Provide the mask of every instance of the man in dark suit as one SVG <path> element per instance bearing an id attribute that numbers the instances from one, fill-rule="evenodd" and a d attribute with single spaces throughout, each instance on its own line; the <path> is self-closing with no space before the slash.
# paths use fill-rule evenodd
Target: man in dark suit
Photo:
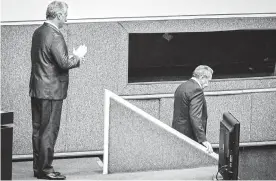
<path id="1" fill-rule="evenodd" d="M 54 148 L 58 135 L 63 101 L 67 96 L 69 77 L 69 69 L 79 67 L 87 51 L 87 47 L 83 45 L 76 50 L 73 50 L 73 55 L 69 57 L 68 54 L 68 50 L 63 36 L 59 29 L 62 28 L 67 20 L 67 14 L 68 6 L 66 3 L 58 1 L 54 1 L 48 5 L 46 16 L 47 21 L 34 32 L 32 39 L 31 55 L 32 67 L 31 71 L 29 95 L 31 96 L 32 120 L 33 131 L 32 135 L 33 151 L 33 166 L 34 176 L 38 178 L 63 180 L 67 178 L 59 172 L 55 172 L 52 165 L 54 154 Z"/>
<path id="2" fill-rule="evenodd" d="M 209 82 L 212 78 L 213 70 L 209 67 L 204 65 L 200 65 L 195 69 L 193 73 L 193 77 L 187 81 L 181 84 L 176 90 L 174 96 L 174 107 L 172 127 L 190 138 L 204 145 L 209 153 L 212 153 L 213 151 L 211 144 L 207 141 L 206 137 L 207 115 L 207 108 L 206 101 L 204 96 L 203 89 L 208 86 Z"/>

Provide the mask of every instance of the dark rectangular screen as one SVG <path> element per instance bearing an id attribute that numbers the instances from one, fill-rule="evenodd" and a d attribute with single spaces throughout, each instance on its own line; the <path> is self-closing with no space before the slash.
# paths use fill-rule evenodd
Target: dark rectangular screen
<path id="1" fill-rule="evenodd" d="M 237 180 L 238 178 L 238 174 L 239 152 L 239 147 L 240 129 L 240 125 L 239 121 L 230 113 L 228 112 L 223 114 L 223 119 L 220 123 L 220 127 L 219 148 L 219 160 L 218 167 L 219 171 L 223 177 L 224 180 Z"/>
<path id="2" fill-rule="evenodd" d="M 272 76 L 276 74 L 275 70 L 276 52 L 276 30 L 237 30 L 233 31 L 196 32 L 146 33 L 129 33 L 129 53 L 128 82 L 144 82 L 167 81 L 173 81 L 186 80 L 190 78 L 195 67 L 202 64 L 210 66 L 214 71 L 213 79 L 238 78 L 255 77 Z"/>

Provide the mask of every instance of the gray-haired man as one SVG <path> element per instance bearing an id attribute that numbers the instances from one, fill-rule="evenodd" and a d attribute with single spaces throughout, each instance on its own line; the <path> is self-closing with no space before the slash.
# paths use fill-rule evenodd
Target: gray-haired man
<path id="1" fill-rule="evenodd" d="M 69 57 L 68 54 L 68 50 L 63 36 L 59 29 L 62 28 L 67 20 L 67 14 L 68 6 L 66 3 L 59 1 L 53 1 L 48 6 L 46 14 L 47 21 L 34 32 L 32 39 L 31 56 L 32 66 L 30 80 L 30 90 L 32 114 L 32 121 L 33 131 L 32 135 L 33 151 L 33 164 L 34 176 L 38 178 L 47 179 L 63 180 L 67 178 L 59 172 L 55 172 L 52 165 L 54 154 L 54 148 L 58 135 L 63 101 L 67 96 L 69 77 L 69 69 L 79 67 L 87 51 L 87 47 L 83 45 L 76 50 L 73 51 L 73 55 Z"/>
<path id="2" fill-rule="evenodd" d="M 174 105 L 173 120 L 172 127 L 190 138 L 204 145 L 209 153 L 212 153 L 213 151 L 211 144 L 207 141 L 206 137 L 207 115 L 207 107 L 205 97 L 203 91 L 203 89 L 209 85 L 209 82 L 212 78 L 213 70 L 209 67 L 205 65 L 200 65 L 195 69 L 193 73 L 193 77 L 187 81 L 181 84 L 176 90 L 174 96 Z"/>

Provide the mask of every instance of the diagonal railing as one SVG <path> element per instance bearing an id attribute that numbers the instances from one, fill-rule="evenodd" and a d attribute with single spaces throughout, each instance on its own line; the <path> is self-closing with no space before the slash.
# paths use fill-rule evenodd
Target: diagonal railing
<path id="1" fill-rule="evenodd" d="M 176 136 L 197 149 L 201 151 L 201 152 L 210 156 L 217 160 L 218 160 L 218 154 L 214 153 L 214 152 L 210 154 L 207 152 L 205 147 L 193 140 L 179 132 L 174 129 L 166 124 L 159 120 L 127 101 L 122 98 L 121 97 L 106 89 L 105 88 L 104 105 L 104 145 L 103 174 L 107 174 L 108 172 L 108 165 L 109 137 L 109 128 L 110 108 L 110 99 L 112 99 L 117 102 L 123 105 L 129 109 L 133 111 L 165 130 L 171 134 L 175 135 Z"/>

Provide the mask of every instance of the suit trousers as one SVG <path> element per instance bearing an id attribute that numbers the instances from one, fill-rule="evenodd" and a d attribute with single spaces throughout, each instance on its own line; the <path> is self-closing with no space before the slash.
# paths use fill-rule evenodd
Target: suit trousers
<path id="1" fill-rule="evenodd" d="M 52 165 L 54 154 L 54 148 L 57 138 L 60 126 L 60 122 L 62 109 L 63 100 L 52 100 L 40 99 L 32 97 L 31 99 L 32 117 L 32 124 L 33 130 L 32 135 L 33 157 L 33 169 L 35 173 L 42 174 L 46 174 L 54 172 Z"/>

